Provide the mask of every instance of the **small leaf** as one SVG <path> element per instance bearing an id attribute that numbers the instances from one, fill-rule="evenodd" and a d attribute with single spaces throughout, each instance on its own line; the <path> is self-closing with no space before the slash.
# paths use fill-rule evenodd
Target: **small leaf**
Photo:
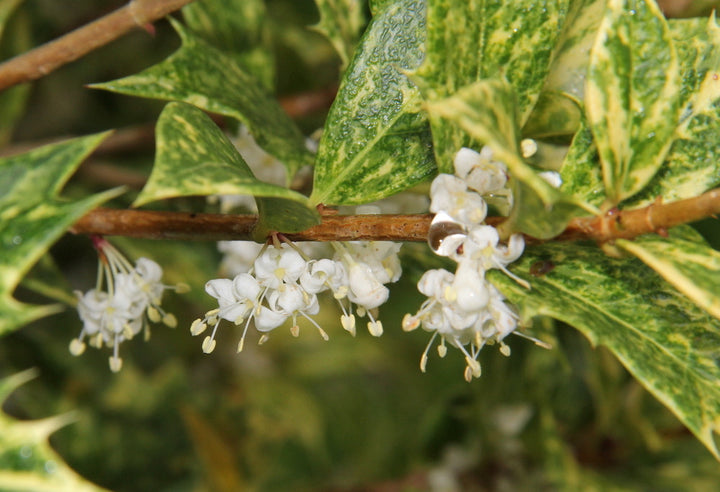
<path id="1" fill-rule="evenodd" d="M 548 72 L 553 47 L 563 25 L 567 0 L 543 1 L 523 0 L 512 2 L 488 2 L 481 0 L 445 0 L 428 2 L 426 55 L 423 63 L 414 75 L 426 99 L 433 101 L 451 96 L 461 88 L 482 79 L 505 78 L 515 90 L 518 122 L 523 125 L 535 104 Z M 461 148 L 475 146 L 466 134 L 446 120 L 430 117 L 437 163 L 440 172 L 451 173 L 454 154 Z"/>
<path id="2" fill-rule="evenodd" d="M 525 320 L 538 315 L 550 316 L 575 327 L 595 345 L 605 345 L 640 382 L 678 417 L 716 457 L 720 459 L 715 439 L 720 431 L 720 368 L 716 362 L 720 356 L 720 322 L 701 310 L 652 271 L 635 258 L 616 259 L 608 257 L 597 247 L 575 243 L 557 243 L 530 247 L 511 270 L 531 283 L 531 290 L 524 289 L 507 276 L 490 271 L 492 282 L 514 303 L 518 305 Z M 532 276 L 528 273 L 536 261 L 551 261 L 555 267 L 544 275 Z"/>
<path id="3" fill-rule="evenodd" d="M 427 103 L 428 113 L 447 119 L 455 124 L 473 138 L 492 148 L 494 158 L 505 163 L 516 183 L 513 188 L 515 205 L 509 219 L 503 225 L 504 233 L 520 231 L 539 238 L 553 237 L 563 230 L 572 216 L 580 211 L 581 203 L 555 189 L 522 160 L 518 146 L 518 130 L 515 116 L 515 103 L 513 90 L 508 83 L 502 80 L 483 80 L 461 89 L 452 97 Z"/>
<path id="4" fill-rule="evenodd" d="M 608 208 L 637 193 L 650 181 L 662 164 L 672 143 L 672 136 L 677 124 L 681 81 L 677 56 L 667 23 L 653 0 L 609 0 L 607 9 L 591 54 L 585 101 L 588 119 L 601 157 L 604 183 L 608 200 L 606 204 Z"/>
<path id="5" fill-rule="evenodd" d="M 305 139 L 297 127 L 282 109 L 278 102 L 265 93 L 256 79 L 238 64 L 234 58 L 215 48 L 193 35 L 177 22 L 172 22 L 182 39 L 182 47 L 164 61 L 137 74 L 110 82 L 92 85 L 91 87 L 143 97 L 187 102 L 207 111 L 233 117 L 247 126 L 259 145 L 265 150 L 284 163 L 288 171 L 288 183 L 299 168 L 305 165 L 312 165 L 313 157 L 305 145 Z"/>
<path id="6" fill-rule="evenodd" d="M 58 196 L 60 190 L 82 161 L 108 134 L 104 133 L 45 146 L 23 154 L 0 159 L 0 247 L 4 253 L 0 256 L 0 335 L 16 329 L 34 320 L 57 312 L 61 307 L 56 305 L 42 306 L 31 306 L 19 303 L 11 295 L 19 282 L 32 266 L 66 230 L 91 209 L 119 194 L 122 190 L 112 190 L 75 201 L 67 201 Z"/>
<path id="7" fill-rule="evenodd" d="M 186 5 L 182 10 L 183 17 L 189 29 L 210 44 L 222 50 L 237 60 L 239 64 L 260 81 L 266 90 L 272 90 L 274 85 L 275 71 L 275 60 L 272 52 L 266 41 L 267 36 L 266 9 L 263 0 L 204 0 Z"/>
<path id="8" fill-rule="evenodd" d="M 20 421 L 0 412 L 0 489 L 8 491 L 25 492 L 97 492 L 105 490 L 85 480 L 72 470 L 52 448 L 48 441 L 49 436 L 54 432 L 72 422 L 74 418 L 71 413 L 34 421 Z M 12 392 L 20 386 L 37 375 L 37 371 L 31 369 L 0 380 L 0 404 L 4 403 Z"/>
<path id="9" fill-rule="evenodd" d="M 681 226 L 670 230 L 666 238 L 653 234 L 641 236 L 632 241 L 626 240 L 617 240 L 616 245 L 634 255 L 655 271 L 676 288 L 687 296 L 701 308 L 720 319 L 720 270 L 720 253 L 708 246 L 702 237 L 689 226 Z"/>
<path id="10" fill-rule="evenodd" d="M 425 180 L 435 172 L 429 127 L 425 116 L 420 111 L 420 92 L 403 72 L 416 68 L 422 60 L 425 22 L 425 2 L 421 0 L 401 0 L 386 7 L 372 21 L 357 50 L 355 57 L 345 73 L 339 92 L 327 118 L 316 161 L 313 192 L 310 198 L 311 204 L 360 204 L 387 197 Z"/>
<path id="11" fill-rule="evenodd" d="M 353 54 L 357 43 L 362 33 L 362 29 L 367 21 L 364 10 L 364 3 L 359 0 L 314 0 L 320 13 L 320 22 L 311 28 L 327 37 L 337 52 L 342 62 L 342 69 L 348 65 Z"/>
<path id="12" fill-rule="evenodd" d="M 257 198 L 262 223 L 270 230 L 286 232 L 296 232 L 319 223 L 319 216 L 315 208 L 309 208 L 307 197 L 289 189 L 260 181 L 253 174 L 231 142 L 207 115 L 193 106 L 183 103 L 169 103 L 159 117 L 156 131 L 157 153 L 154 167 L 148 182 L 134 203 L 137 206 L 156 200 L 182 196 L 203 196 L 216 194 L 237 195 L 243 194 L 266 198 Z M 284 214 L 280 217 L 266 217 L 261 209 L 272 209 L 271 199 L 281 200 Z"/>
<path id="13" fill-rule="evenodd" d="M 671 201 L 694 197 L 720 184 L 720 28 L 713 16 L 708 19 L 673 20 L 669 26 L 678 51 L 683 79 L 680 93 L 682 110 L 679 124 L 673 136 L 674 141 L 665 162 L 657 174 L 642 193 L 628 200 L 625 207 L 640 207 L 650 204 L 658 197 Z"/>

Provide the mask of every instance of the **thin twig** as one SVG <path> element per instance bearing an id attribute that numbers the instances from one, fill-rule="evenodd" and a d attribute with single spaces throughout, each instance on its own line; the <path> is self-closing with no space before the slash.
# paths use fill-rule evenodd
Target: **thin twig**
<path id="1" fill-rule="evenodd" d="M 233 215 L 102 209 L 98 209 L 89 213 L 73 226 L 72 231 L 77 234 L 116 235 L 141 238 L 188 240 L 250 240 L 258 217 L 251 215 Z M 621 238 L 630 238 L 649 233 L 663 233 L 670 227 L 699 220 L 720 213 L 720 188 L 696 197 L 665 204 L 657 202 L 643 208 L 626 211 L 613 210 L 602 216 L 573 219 L 563 233 L 554 239 L 564 241 L 589 240 L 605 242 Z M 321 224 L 297 233 L 285 233 L 286 237 L 294 241 L 338 241 L 363 240 L 426 241 L 432 215 L 428 214 L 413 215 L 360 215 L 352 216 L 324 215 Z M 492 225 L 498 225 L 504 218 L 492 217 L 486 221 Z M 528 242 L 539 242 L 528 236 Z"/>
<path id="2" fill-rule="evenodd" d="M 192 2 L 194 0 L 132 0 L 125 6 L 61 37 L 0 64 L 0 91 L 20 83 L 38 79 L 50 73 L 61 66 L 75 60 L 96 49 L 120 37 L 132 29 L 138 27 L 143 27 Z"/>

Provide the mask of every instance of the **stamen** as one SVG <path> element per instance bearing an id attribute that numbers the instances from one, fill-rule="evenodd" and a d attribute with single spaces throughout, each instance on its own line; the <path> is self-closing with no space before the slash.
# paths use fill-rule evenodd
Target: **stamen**
<path id="1" fill-rule="evenodd" d="M 426 367 L 428 359 L 428 353 L 438 333 L 439 332 L 435 331 L 432 336 L 427 345 L 421 357 L 420 368 L 423 373 L 427 372 L 426 371 Z"/>

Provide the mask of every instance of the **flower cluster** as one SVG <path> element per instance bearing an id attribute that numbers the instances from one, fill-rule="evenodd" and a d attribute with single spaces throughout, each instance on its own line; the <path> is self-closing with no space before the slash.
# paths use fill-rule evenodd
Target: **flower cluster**
<path id="1" fill-rule="evenodd" d="M 353 305 L 358 316 L 369 316 L 368 329 L 373 336 L 380 336 L 383 331 L 382 323 L 376 317 L 376 309 L 387 300 L 389 292 L 385 284 L 397 281 L 401 273 L 400 263 L 397 255 L 400 245 L 389 242 L 370 242 L 366 243 L 331 243 L 336 252 L 334 258 L 311 259 L 298 247 L 291 243 L 266 245 L 261 248 L 248 271 L 236 274 L 232 280 L 224 278 L 210 280 L 206 284 L 206 292 L 217 300 L 218 308 L 208 311 L 202 319 L 195 320 L 191 326 L 191 334 L 200 335 L 212 324 L 212 332 L 203 341 L 202 348 L 205 353 L 211 353 L 217 344 L 215 339 L 220 322 L 224 320 L 244 326 L 237 350 L 241 352 L 251 321 L 261 334 L 260 344 L 269 338 L 269 332 L 283 324 L 288 319 L 292 320 L 291 333 L 297 337 L 299 333 L 298 318 L 304 318 L 314 325 L 325 340 L 329 336 L 311 317 L 319 312 L 318 293 L 331 291 L 342 311 L 340 322 L 344 329 L 354 335 L 356 322 Z"/>
<path id="2" fill-rule="evenodd" d="M 420 326 L 433 335 L 421 359 L 421 369 L 425 371 L 428 351 L 439 334 L 441 341 L 437 351 L 442 358 L 447 353 L 446 342 L 457 348 L 465 355 L 466 364 L 465 378 L 469 381 L 481 373 L 478 355 L 483 346 L 498 343 L 502 353 L 509 356 L 510 348 L 502 341 L 517 328 L 518 317 L 498 290 L 484 278 L 488 269 L 500 269 L 526 287 L 527 283 L 507 270 L 506 266 L 517 259 L 524 250 L 523 235 L 513 234 L 506 245 L 501 244 L 496 229 L 484 223 L 487 211 L 486 197 L 502 197 L 508 204 L 512 204 L 512 193 L 507 187 L 507 169 L 503 163 L 492 160 L 492 151 L 486 147 L 479 153 L 463 147 L 454 158 L 455 175 L 439 174 L 431 185 L 431 211 L 436 214 L 431 224 L 428 240 L 436 254 L 448 257 L 457 263 L 455 274 L 443 269 L 431 270 L 425 273 L 418 283 L 418 290 L 428 297 L 415 315 L 407 314 L 403 320 L 403 330 L 410 331 Z"/>
<path id="3" fill-rule="evenodd" d="M 116 373 L 122 368 L 122 360 L 119 356 L 119 345 L 124 341 L 132 338 L 145 328 L 145 337 L 149 339 L 149 327 L 147 321 L 161 322 L 170 327 L 175 327 L 177 323 L 175 316 L 164 311 L 161 306 L 161 300 L 164 290 L 171 289 L 180 293 L 189 291 L 189 287 L 184 284 L 169 286 L 161 283 L 162 269 L 158 264 L 148 258 L 139 258 L 134 266 L 116 249 L 105 239 L 94 236 L 93 240 L 99 256 L 99 265 L 96 287 L 84 293 L 75 291 L 78 301 L 77 308 L 83 327 L 78 337 L 72 340 L 69 347 L 71 353 L 76 356 L 82 355 L 86 347 L 85 338 L 89 339 L 90 345 L 100 349 L 104 345 L 112 347 L 113 352 L 109 360 L 110 369 Z"/>

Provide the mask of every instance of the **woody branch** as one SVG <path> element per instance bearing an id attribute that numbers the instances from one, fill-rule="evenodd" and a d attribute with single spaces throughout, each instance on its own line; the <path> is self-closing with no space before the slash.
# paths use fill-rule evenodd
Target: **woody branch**
<path id="1" fill-rule="evenodd" d="M 74 225 L 71 231 L 77 234 L 116 235 L 141 238 L 187 240 L 251 240 L 258 216 L 129 210 L 97 209 L 87 214 Z M 646 207 L 627 211 L 614 210 L 600 216 L 577 218 L 571 220 L 564 232 L 552 240 L 566 241 L 585 240 L 604 242 L 622 238 L 630 238 L 649 233 L 663 233 L 671 227 L 699 220 L 720 213 L 720 189 L 715 189 L 696 197 L 669 203 L 656 202 Z M 360 215 L 342 216 L 325 214 L 320 224 L 300 232 L 284 234 L 287 238 L 296 241 L 339 241 L 362 240 L 425 241 L 432 218 L 431 214 L 409 215 Z M 488 217 L 487 223 L 496 226 L 503 221 L 503 217 Z M 537 242 L 534 238 L 527 237 L 528 242 Z"/>

